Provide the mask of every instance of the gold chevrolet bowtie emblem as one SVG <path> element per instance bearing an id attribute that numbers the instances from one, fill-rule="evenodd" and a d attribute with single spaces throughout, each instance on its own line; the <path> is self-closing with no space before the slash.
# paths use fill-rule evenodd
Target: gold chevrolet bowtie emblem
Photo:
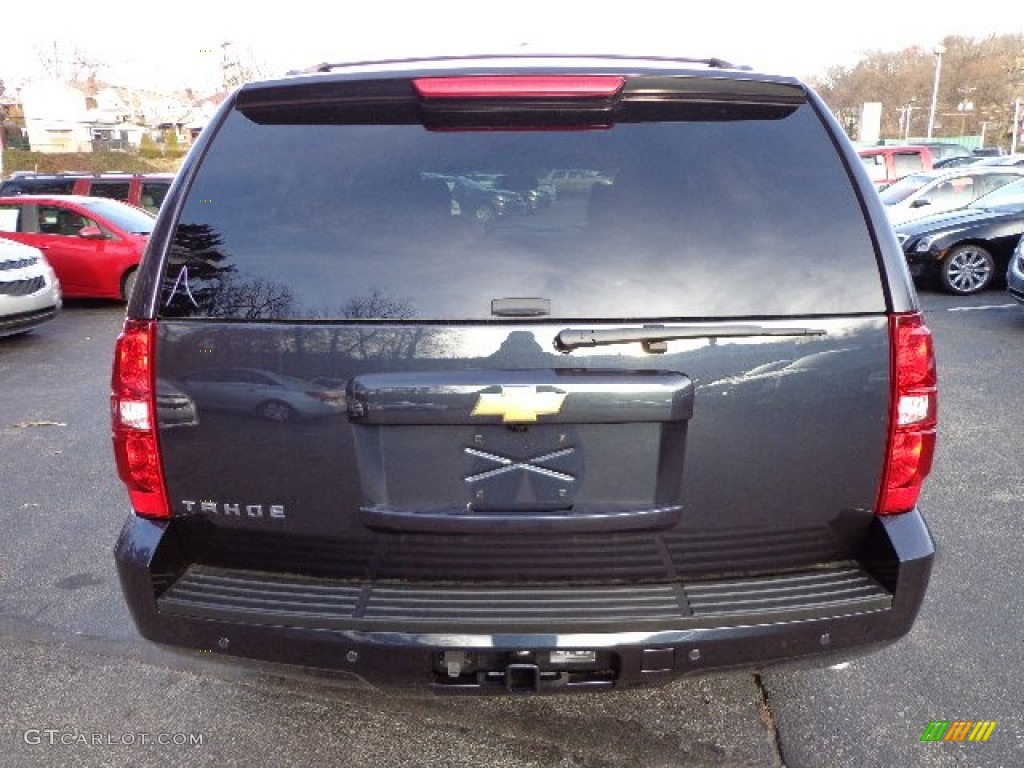
<path id="1" fill-rule="evenodd" d="M 566 397 L 565 393 L 554 391 L 539 392 L 535 386 L 504 386 L 499 393 L 480 393 L 472 412 L 472 416 L 501 416 L 504 423 L 520 422 L 537 422 L 537 416 L 554 414 L 559 412 Z"/>

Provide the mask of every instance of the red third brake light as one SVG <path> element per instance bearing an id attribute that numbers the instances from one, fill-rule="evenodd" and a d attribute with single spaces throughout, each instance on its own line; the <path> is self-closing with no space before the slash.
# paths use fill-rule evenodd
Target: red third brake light
<path id="1" fill-rule="evenodd" d="M 924 324 L 921 314 L 917 313 L 890 317 L 892 400 L 889 433 L 889 444 L 877 508 L 878 514 L 894 514 L 909 511 L 915 506 L 924 481 L 931 469 L 935 446 L 937 421 L 937 377 L 931 332 Z"/>
<path id="2" fill-rule="evenodd" d="M 622 88 L 625 78 L 620 76 L 594 75 L 559 75 L 555 76 L 476 76 L 416 78 L 412 83 L 421 97 L 425 99 L 539 98 L 611 98 Z"/>
<path id="3" fill-rule="evenodd" d="M 153 327 L 151 323 L 127 320 L 116 344 L 111 387 L 111 411 L 114 452 L 120 478 L 125 483 L 133 508 L 141 517 L 166 518 L 170 516 L 164 484 L 157 438 L 153 360 Z"/>

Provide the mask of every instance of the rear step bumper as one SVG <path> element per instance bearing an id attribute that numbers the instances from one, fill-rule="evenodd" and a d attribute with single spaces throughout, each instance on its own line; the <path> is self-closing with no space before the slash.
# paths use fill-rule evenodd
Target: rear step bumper
<path id="1" fill-rule="evenodd" d="M 934 555 L 933 542 L 917 511 L 890 518 L 878 518 L 868 543 L 872 556 L 801 572 L 754 578 L 712 581 L 590 586 L 454 585 L 338 581 L 189 564 L 176 576 L 162 575 L 168 568 L 151 568 L 167 526 L 131 517 L 115 549 L 119 573 L 134 619 L 144 637 L 157 642 L 243 658 L 345 672 L 370 684 L 391 687 L 426 687 L 453 692 L 536 692 L 655 683 L 725 668 L 751 668 L 808 658 L 824 663 L 894 641 L 910 630 L 924 594 Z"/>
<path id="2" fill-rule="evenodd" d="M 501 626 L 504 634 L 563 634 L 583 631 L 614 632 L 630 625 L 650 631 L 675 628 L 696 629 L 745 625 L 772 616 L 775 621 L 792 621 L 891 609 L 891 595 L 854 563 L 844 563 L 820 570 L 755 579 L 712 582 L 593 587 L 509 586 L 488 587 L 344 582 L 192 566 L 156 601 L 162 615 L 236 622 L 248 625 L 285 626 L 361 632 L 398 631 L 423 634 L 476 633 Z"/>

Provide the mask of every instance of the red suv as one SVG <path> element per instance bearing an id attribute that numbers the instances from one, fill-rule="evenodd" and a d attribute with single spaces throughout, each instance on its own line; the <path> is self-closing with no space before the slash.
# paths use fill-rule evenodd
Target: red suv
<path id="1" fill-rule="evenodd" d="M 887 146 L 882 145 L 857 149 L 858 153 L 876 187 L 880 189 L 911 174 L 932 170 L 934 163 L 934 156 L 928 147 L 919 145 Z"/>
<path id="2" fill-rule="evenodd" d="M 74 173 L 42 174 L 22 173 L 0 183 L 0 196 L 29 194 L 52 195 L 79 195 L 115 199 L 154 213 L 158 211 L 174 178 L 171 173 L 132 174 L 128 173 L 108 173 L 96 174 Z"/>

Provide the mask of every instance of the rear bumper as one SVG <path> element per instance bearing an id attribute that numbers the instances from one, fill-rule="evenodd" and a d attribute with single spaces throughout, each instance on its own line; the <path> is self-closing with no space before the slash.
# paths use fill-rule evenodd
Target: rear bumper
<path id="1" fill-rule="evenodd" d="M 215 568 L 177 561 L 167 525 L 130 517 L 114 551 L 122 588 L 140 633 L 149 640 L 204 652 L 342 673 L 376 686 L 474 693 L 545 692 L 652 684 L 729 668 L 757 668 L 793 660 L 825 663 L 863 653 L 899 639 L 910 630 L 927 588 L 935 547 L 920 514 L 916 512 L 876 520 L 861 560 L 829 564 L 810 571 L 747 579 L 629 585 L 573 586 L 456 586 L 339 581 Z"/>

